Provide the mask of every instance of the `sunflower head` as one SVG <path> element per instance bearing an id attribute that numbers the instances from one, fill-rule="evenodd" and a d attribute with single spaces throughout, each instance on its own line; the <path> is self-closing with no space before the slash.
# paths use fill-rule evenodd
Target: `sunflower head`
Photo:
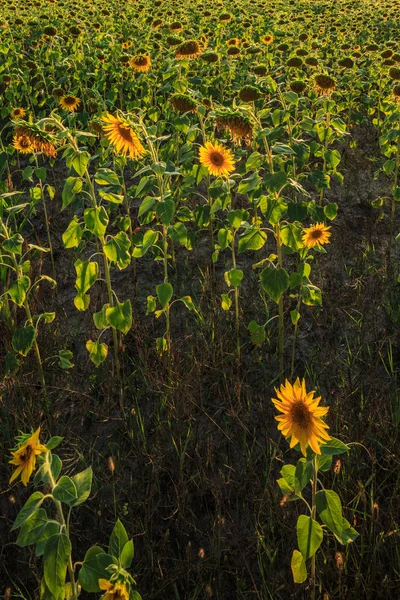
<path id="1" fill-rule="evenodd" d="M 316 75 L 314 80 L 317 91 L 321 94 L 329 94 L 335 90 L 336 84 L 334 80 L 329 75 L 319 74 L 321 75 Z"/>
<path id="2" fill-rule="evenodd" d="M 99 579 L 98 584 L 101 590 L 105 591 L 104 595 L 102 596 L 100 600 L 129 600 L 129 590 L 126 582 L 122 581 L 116 581 L 114 582 L 103 579 Z"/>
<path id="3" fill-rule="evenodd" d="M 14 136 L 13 141 L 13 147 L 19 152 L 23 154 L 33 153 L 34 152 L 34 148 L 29 137 L 24 135 L 19 135 L 21 136 Z"/>
<path id="4" fill-rule="evenodd" d="M 391 67 L 389 70 L 389 76 L 392 80 L 399 81 L 400 79 L 400 68 L 396 67 Z"/>
<path id="5" fill-rule="evenodd" d="M 170 46 L 176 46 L 182 43 L 182 39 L 176 36 L 168 36 L 166 39 L 166 43 Z"/>
<path id="6" fill-rule="evenodd" d="M 39 443 L 40 427 L 32 434 L 23 434 L 17 438 L 17 447 L 11 452 L 12 458 L 9 462 L 17 467 L 12 475 L 10 479 L 10 483 L 16 479 L 20 474 L 22 483 L 26 486 L 32 473 L 36 467 L 36 457 L 44 452 L 48 452 L 48 449 L 43 445 Z"/>
<path id="7" fill-rule="evenodd" d="M 345 57 L 345 58 L 339 60 L 338 63 L 341 67 L 349 69 L 353 68 L 354 64 L 354 60 L 349 57 Z"/>
<path id="8" fill-rule="evenodd" d="M 331 439 L 327 431 L 328 427 L 321 418 L 326 415 L 329 409 L 319 406 L 321 397 L 314 398 L 315 391 L 307 392 L 304 378 L 301 383 L 298 377 L 293 385 L 288 380 L 280 386 L 280 389 L 275 388 L 277 398 L 273 398 L 272 401 L 276 408 L 281 414 L 275 417 L 278 422 L 278 428 L 286 438 L 290 438 L 290 448 L 294 448 L 299 442 L 301 451 L 305 457 L 308 445 L 317 454 L 321 454 L 320 446 L 324 444 Z"/>
<path id="9" fill-rule="evenodd" d="M 263 36 L 262 40 L 264 44 L 269 45 L 273 42 L 273 36 L 269 34 Z"/>
<path id="10" fill-rule="evenodd" d="M 206 142 L 205 145 L 200 148 L 200 163 L 207 168 L 212 175 L 219 177 L 228 177 L 235 169 L 235 163 L 233 153 L 217 141 L 213 142 Z"/>
<path id="11" fill-rule="evenodd" d="M 301 80 L 294 80 L 296 81 L 292 81 L 289 86 L 291 90 L 292 91 L 298 94 L 302 94 L 306 88 L 307 86 L 305 82 Z"/>
<path id="12" fill-rule="evenodd" d="M 15 120 L 20 119 L 22 119 L 26 114 L 26 112 L 24 108 L 18 107 L 11 110 L 11 118 Z"/>
<path id="13" fill-rule="evenodd" d="M 393 89 L 393 95 L 395 99 L 399 104 L 400 102 L 400 85 L 395 85 Z"/>
<path id="14" fill-rule="evenodd" d="M 310 249 L 314 247 L 321 248 L 322 245 L 330 243 L 329 239 L 331 235 L 330 231 L 330 227 L 321 222 L 322 223 L 317 223 L 308 228 L 304 228 L 302 239 L 305 246 Z"/>
<path id="15" fill-rule="evenodd" d="M 205 62 L 211 63 L 215 63 L 218 62 L 219 57 L 217 53 L 213 52 L 206 52 L 202 54 L 200 58 Z"/>
<path id="16" fill-rule="evenodd" d="M 286 63 L 288 67 L 295 68 L 301 68 L 303 64 L 303 62 L 301 58 L 297 56 L 293 56 Z"/>
<path id="17" fill-rule="evenodd" d="M 183 114 L 189 112 L 195 113 L 197 109 L 197 103 L 189 96 L 185 94 L 175 94 L 170 98 L 170 102 L 176 112 Z"/>
<path id="18" fill-rule="evenodd" d="M 199 42 L 195 40 L 190 40 L 182 43 L 177 47 L 175 55 L 178 60 L 185 59 L 191 59 L 195 58 L 201 54 L 201 50 Z"/>
<path id="19" fill-rule="evenodd" d="M 240 49 L 237 47 L 231 46 L 233 47 L 229 47 L 227 51 L 227 55 L 232 58 L 236 58 L 240 56 Z"/>
<path id="20" fill-rule="evenodd" d="M 137 159 L 141 157 L 145 152 L 145 150 L 141 143 L 139 138 L 134 129 L 126 119 L 118 115 L 114 116 L 108 113 L 102 117 L 104 135 L 107 139 L 114 147 L 117 152 L 124 155 L 129 154 L 130 158 Z"/>
<path id="21" fill-rule="evenodd" d="M 139 55 L 132 57 L 129 62 L 130 66 L 135 70 L 139 72 L 148 72 L 150 69 L 151 65 L 151 61 L 150 56 L 146 55 Z"/>
<path id="22" fill-rule="evenodd" d="M 42 153 L 50 157 L 55 158 L 57 154 L 55 147 L 55 139 L 52 132 L 42 130 L 36 125 L 30 124 L 24 121 L 23 123 L 18 124 L 15 130 L 14 146 L 21 152 L 24 152 L 22 146 L 26 148 L 25 152 L 35 152 Z M 21 142 L 16 145 L 15 139 L 19 140 L 23 139 L 23 143 Z M 31 148 L 28 151 L 28 140 Z"/>
<path id="23" fill-rule="evenodd" d="M 253 67 L 253 71 L 256 75 L 261 76 L 265 76 L 268 71 L 267 65 L 259 64 Z"/>
<path id="24" fill-rule="evenodd" d="M 239 93 L 239 96 L 242 101 L 247 103 L 249 102 L 253 102 L 260 98 L 260 92 L 258 88 L 252 85 L 246 85 L 241 88 L 241 89 Z"/>
<path id="25" fill-rule="evenodd" d="M 253 136 L 253 122 L 248 112 L 245 107 L 241 107 L 241 109 L 220 108 L 215 111 L 217 130 L 224 130 L 229 132 L 234 142 L 238 144 L 243 141 L 248 145 L 249 145 Z"/>
<path id="26" fill-rule="evenodd" d="M 65 109 L 71 112 L 75 112 L 75 111 L 78 107 L 81 101 L 81 100 L 76 97 L 72 95 L 64 95 L 59 98 L 59 104 Z"/>

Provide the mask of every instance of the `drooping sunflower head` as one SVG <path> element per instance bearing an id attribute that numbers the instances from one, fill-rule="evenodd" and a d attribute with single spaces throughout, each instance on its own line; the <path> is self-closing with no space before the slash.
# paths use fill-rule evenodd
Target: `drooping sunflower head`
<path id="1" fill-rule="evenodd" d="M 396 101 L 396 102 L 400 103 L 400 85 L 395 85 L 393 89 L 393 95 Z"/>
<path id="2" fill-rule="evenodd" d="M 54 158 L 57 156 L 55 145 L 57 141 L 53 133 L 42 129 L 36 125 L 27 123 L 25 120 L 24 122 L 17 125 L 15 129 L 15 136 L 18 140 L 23 139 L 23 144 L 19 144 L 19 146 L 23 145 L 28 149 L 28 140 L 31 148 L 30 150 L 26 149 L 25 152 L 36 152 L 45 154 L 47 156 Z M 13 144 L 21 152 L 23 152 L 22 148 Z"/>
<path id="3" fill-rule="evenodd" d="M 222 22 L 230 22 L 232 19 L 232 15 L 228 13 L 221 13 L 219 17 L 219 21 Z"/>
<path id="4" fill-rule="evenodd" d="M 24 108 L 18 107 L 11 110 L 11 118 L 16 120 L 18 119 L 22 119 L 26 114 L 26 112 Z"/>
<path id="5" fill-rule="evenodd" d="M 322 223 L 317 223 L 308 228 L 305 228 L 303 232 L 302 239 L 305 246 L 310 249 L 314 247 L 321 248 L 322 245 L 330 243 L 329 239 L 331 235 L 330 231 L 330 227 L 321 222 Z"/>
<path id="6" fill-rule="evenodd" d="M 241 88 L 241 89 L 239 93 L 239 96 L 242 101 L 247 103 L 250 102 L 254 102 L 258 99 L 260 98 L 260 92 L 258 88 L 252 85 L 246 85 Z"/>
<path id="7" fill-rule="evenodd" d="M 205 145 L 200 148 L 200 163 L 207 168 L 212 175 L 219 177 L 228 177 L 235 169 L 235 160 L 232 152 L 217 141 L 213 142 L 206 142 Z"/>
<path id="8" fill-rule="evenodd" d="M 225 108 L 219 108 L 215 111 L 216 123 L 218 130 L 228 131 L 235 143 L 239 144 L 244 141 L 248 145 L 249 145 L 253 136 L 253 121 L 246 107 L 242 107 L 237 109 L 232 109 L 223 107 Z"/>
<path id="9" fill-rule="evenodd" d="M 241 43 L 240 42 L 239 38 L 232 38 L 227 41 L 227 46 L 237 46 Z"/>
<path id="10" fill-rule="evenodd" d="M 176 21 L 172 23 L 171 24 L 169 28 L 171 32 L 176 32 L 181 31 L 183 30 L 183 26 L 181 22 Z"/>
<path id="11" fill-rule="evenodd" d="M 354 65 L 354 60 L 349 57 L 344 57 L 338 61 L 339 66 L 340 66 L 347 69 L 352 69 Z"/>
<path id="12" fill-rule="evenodd" d="M 233 47 L 229 47 L 227 51 L 227 55 L 231 58 L 238 58 L 240 55 L 240 49 L 237 47 L 231 46 Z"/>
<path id="13" fill-rule="evenodd" d="M 51 26 L 46 26 L 43 31 L 45 35 L 49 37 L 53 37 L 57 35 L 57 31 L 56 27 L 49 25 Z"/>
<path id="14" fill-rule="evenodd" d="M 295 80 L 290 83 L 289 86 L 291 90 L 292 91 L 298 94 L 302 94 L 306 88 L 308 86 L 307 85 L 304 81 L 300 80 Z"/>
<path id="15" fill-rule="evenodd" d="M 197 109 L 197 103 L 189 96 L 185 94 L 175 94 L 170 98 L 170 102 L 176 112 L 183 114 L 189 112 L 195 113 Z"/>
<path id="16" fill-rule="evenodd" d="M 299 442 L 301 451 L 305 457 L 308 445 L 317 454 L 321 454 L 320 446 L 324 444 L 331 439 L 327 431 L 329 428 L 324 422 L 321 417 L 325 416 L 329 409 L 326 407 L 319 407 L 321 397 L 314 398 L 315 391 L 307 392 L 304 378 L 301 383 L 298 377 L 293 385 L 288 380 L 280 386 L 280 389 L 275 388 L 277 398 L 272 398 L 272 401 L 276 408 L 281 414 L 275 417 L 278 422 L 278 430 L 281 431 L 285 438 L 290 438 L 290 448 L 294 448 Z"/>
<path id="17" fill-rule="evenodd" d="M 190 40 L 184 42 L 177 47 L 175 55 L 178 60 L 185 59 L 191 59 L 195 58 L 201 54 L 201 48 L 199 42 L 195 40 Z"/>
<path id="18" fill-rule="evenodd" d="M 321 74 L 315 76 L 314 80 L 317 91 L 321 94 L 329 94 L 335 90 L 336 84 L 333 78 L 327 75 Z"/>
<path id="19" fill-rule="evenodd" d="M 39 443 L 40 427 L 32 434 L 23 434 L 17 437 L 17 447 L 11 452 L 12 458 L 9 462 L 17 467 L 12 475 L 10 479 L 10 483 L 16 479 L 20 474 L 22 483 L 26 486 L 32 473 L 36 467 L 36 457 L 44 452 L 49 451 L 45 446 Z"/>
<path id="20" fill-rule="evenodd" d="M 75 112 L 75 111 L 78 107 L 81 101 L 81 100 L 76 97 L 72 95 L 66 95 L 59 98 L 59 104 L 65 109 L 71 112 Z"/>
<path id="21" fill-rule="evenodd" d="M 129 154 L 131 159 L 137 159 L 144 155 L 145 149 L 142 145 L 138 136 L 133 128 L 126 119 L 118 115 L 114 116 L 108 113 L 101 118 L 104 124 L 103 129 L 106 138 L 114 147 L 117 152 L 124 155 Z"/>
<path id="22" fill-rule="evenodd" d="M 182 38 L 175 36 L 168 36 L 166 39 L 166 43 L 170 46 L 176 46 L 182 43 Z"/>
<path id="23" fill-rule="evenodd" d="M 288 67 L 295 68 L 301 68 L 303 64 L 303 62 L 301 58 L 297 56 L 293 56 L 286 63 Z"/>
<path id="24" fill-rule="evenodd" d="M 139 55 L 132 57 L 129 62 L 130 66 L 135 70 L 139 72 L 148 72 L 150 69 L 151 65 L 151 61 L 150 56 L 146 55 Z"/>
<path id="25" fill-rule="evenodd" d="M 201 54 L 200 58 L 205 62 L 210 63 L 214 63 L 218 62 L 219 57 L 217 53 L 213 52 L 206 52 L 202 54 Z"/>
<path id="26" fill-rule="evenodd" d="M 400 81 L 400 68 L 396 67 L 391 67 L 388 73 L 390 78 L 395 81 Z"/>
<path id="27" fill-rule="evenodd" d="M 261 76 L 265 76 L 268 71 L 268 67 L 267 66 L 262 64 L 258 64 L 253 67 L 253 71 L 256 75 Z"/>

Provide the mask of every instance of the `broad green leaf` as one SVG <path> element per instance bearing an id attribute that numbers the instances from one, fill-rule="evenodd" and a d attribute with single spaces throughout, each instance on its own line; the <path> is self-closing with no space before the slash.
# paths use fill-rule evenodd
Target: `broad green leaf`
<path id="1" fill-rule="evenodd" d="M 76 487 L 73 481 L 68 476 L 64 476 L 60 478 L 52 492 L 54 497 L 61 502 L 68 504 L 70 504 L 76 501 L 78 496 Z"/>
<path id="2" fill-rule="evenodd" d="M 169 283 L 164 283 L 157 286 L 156 285 L 156 290 L 157 296 L 161 305 L 164 310 L 171 299 L 173 294 L 173 288 L 171 284 Z"/>
<path id="3" fill-rule="evenodd" d="M 68 167 L 72 166 L 77 173 L 81 176 L 84 175 L 85 171 L 90 159 L 90 154 L 85 151 L 77 151 L 72 153 L 67 162 Z"/>
<path id="4" fill-rule="evenodd" d="M 350 524 L 345 518 L 343 518 L 342 525 L 342 532 L 340 537 L 336 533 L 335 536 L 341 544 L 346 545 L 353 542 L 357 538 L 359 534 L 357 532 Z"/>
<path id="5" fill-rule="evenodd" d="M 26 295 L 29 289 L 30 285 L 30 281 L 29 276 L 23 275 L 9 287 L 8 292 L 10 297 L 14 303 L 21 307 L 25 303 Z"/>
<path id="6" fill-rule="evenodd" d="M 307 577 L 307 571 L 305 561 L 302 555 L 298 550 L 294 550 L 292 555 L 291 566 L 294 582 L 299 584 L 304 582 Z"/>
<path id="7" fill-rule="evenodd" d="M 132 308 L 130 300 L 127 300 L 123 303 L 117 303 L 114 307 L 110 307 L 110 306 L 106 308 L 106 318 L 109 325 L 119 330 L 126 335 L 132 327 Z"/>
<path id="8" fill-rule="evenodd" d="M 11 529 L 12 531 L 20 527 L 29 516 L 38 509 L 43 501 L 44 495 L 39 491 L 35 491 L 31 496 L 24 505 L 19 512 Z"/>
<path id="9" fill-rule="evenodd" d="M 120 182 L 118 176 L 115 172 L 108 168 L 99 168 L 96 172 L 94 178 L 97 184 L 102 185 L 120 185 Z"/>
<path id="10" fill-rule="evenodd" d="M 49 538 L 59 533 L 60 531 L 60 525 L 57 521 L 53 520 L 49 520 L 46 525 L 39 539 L 37 540 L 35 548 L 35 555 L 38 557 L 43 556 L 44 552 L 45 546 Z"/>
<path id="11" fill-rule="evenodd" d="M 104 252 L 108 258 L 110 260 L 117 263 L 118 267 L 120 270 L 124 269 L 129 266 L 131 260 L 130 251 L 129 253 L 130 245 L 130 240 L 125 232 L 120 232 L 113 237 L 109 238 L 107 242 L 103 248 Z"/>
<path id="12" fill-rule="evenodd" d="M 284 245 L 288 246 L 290 248 L 294 251 L 296 251 L 303 247 L 302 234 L 302 229 L 294 223 L 289 223 L 288 225 L 281 228 L 281 239 Z"/>
<path id="13" fill-rule="evenodd" d="M 107 344 L 96 341 L 88 340 L 86 343 L 86 347 L 89 353 L 91 361 L 93 362 L 97 368 L 107 357 L 108 353 L 108 348 Z"/>
<path id="14" fill-rule="evenodd" d="M 124 569 L 128 569 L 131 565 L 134 555 L 134 547 L 133 540 L 129 540 L 124 546 L 120 555 L 121 564 Z"/>
<path id="15" fill-rule="evenodd" d="M 62 442 L 64 438 L 59 436 L 54 436 L 50 438 L 46 444 L 46 447 L 48 450 L 52 450 L 56 448 Z"/>
<path id="16" fill-rule="evenodd" d="M 266 174 L 264 179 L 266 187 L 270 193 L 278 192 L 286 185 L 288 180 L 285 171 L 279 171 L 275 173 L 270 173 Z"/>
<path id="17" fill-rule="evenodd" d="M 173 200 L 166 200 L 164 201 L 158 201 L 156 205 L 156 210 L 155 208 L 156 215 L 161 221 L 165 225 L 170 225 L 172 221 L 175 210 L 175 204 Z"/>
<path id="18" fill-rule="evenodd" d="M 73 506 L 77 506 L 83 503 L 89 497 L 91 489 L 92 482 L 93 472 L 91 467 L 88 468 L 72 477 L 72 480 L 77 490 L 78 499 L 73 503 Z"/>
<path id="19" fill-rule="evenodd" d="M 304 558 L 306 560 L 312 557 L 318 549 L 323 539 L 323 530 L 319 523 L 310 517 L 305 515 L 300 515 L 298 519 L 296 528 L 298 544 L 300 551 Z"/>
<path id="20" fill-rule="evenodd" d="M 232 300 L 228 294 L 222 294 L 221 297 L 221 305 L 222 309 L 226 311 L 229 310 L 232 304 Z"/>
<path id="21" fill-rule="evenodd" d="M 224 274 L 224 278 L 228 286 L 232 286 L 235 288 L 239 286 L 243 278 L 244 274 L 242 270 L 236 269 L 231 269 L 230 271 L 226 271 Z"/>
<path id="22" fill-rule="evenodd" d="M 81 240 L 83 234 L 83 230 L 79 223 L 79 220 L 77 216 L 75 216 L 69 224 L 65 232 L 63 233 L 62 238 L 65 248 L 70 248 L 77 247 Z"/>
<path id="23" fill-rule="evenodd" d="M 40 536 L 48 520 L 47 514 L 45 510 L 41 508 L 35 511 L 28 517 L 26 519 L 22 525 L 20 532 L 16 541 L 16 544 L 21 547 L 25 547 L 36 543 Z"/>
<path id="24" fill-rule="evenodd" d="M 90 231 L 95 235 L 100 238 L 104 237 L 107 227 L 109 220 L 108 214 L 103 206 L 97 206 L 99 207 L 85 209 L 84 214 L 84 219 L 86 227 Z"/>
<path id="25" fill-rule="evenodd" d="M 85 310 L 89 307 L 90 296 L 85 294 L 95 282 L 97 280 L 99 272 L 99 267 L 97 262 L 82 261 L 79 259 L 74 263 L 77 275 L 75 285 L 75 287 L 78 293 L 74 299 L 74 303 L 77 309 L 81 311 Z"/>
<path id="26" fill-rule="evenodd" d="M 238 252 L 241 253 L 247 250 L 258 250 L 262 248 L 265 244 L 267 239 L 267 234 L 263 231 L 256 228 L 250 228 L 240 235 L 238 239 Z"/>
<path id="27" fill-rule="evenodd" d="M 24 239 L 18 232 L 9 238 L 2 241 L 2 248 L 7 252 L 11 254 L 22 254 L 22 247 Z"/>
<path id="28" fill-rule="evenodd" d="M 35 328 L 31 325 L 27 325 L 26 327 L 21 328 L 14 331 L 12 338 L 12 346 L 14 350 L 23 356 L 27 356 L 34 342 L 36 336 L 36 332 Z"/>
<path id="29" fill-rule="evenodd" d="M 118 559 L 120 558 L 122 552 L 124 547 L 128 541 L 128 537 L 125 528 L 119 519 L 118 519 L 113 529 L 112 533 L 110 537 L 109 548 L 108 553 Z"/>
<path id="30" fill-rule="evenodd" d="M 63 596 L 65 589 L 67 566 L 71 552 L 71 543 L 68 537 L 64 534 L 55 534 L 49 538 L 44 548 L 44 577 L 48 588 L 56 598 Z"/>
<path id="31" fill-rule="evenodd" d="M 337 439 L 332 437 L 328 442 L 320 446 L 321 453 L 325 455 L 333 456 L 349 452 L 350 448 L 344 443 Z"/>
<path id="32" fill-rule="evenodd" d="M 341 501 L 338 495 L 333 490 L 319 490 L 316 495 L 316 505 L 318 514 L 325 525 L 335 534 L 339 537 L 342 535 L 343 521 Z"/>
<path id="33" fill-rule="evenodd" d="M 82 180 L 78 177 L 68 177 L 65 182 L 62 193 L 62 203 L 61 210 L 64 210 L 67 206 L 73 202 L 77 194 L 81 192 L 83 185 Z"/>
<path id="34" fill-rule="evenodd" d="M 251 321 L 248 326 L 249 332 L 250 332 L 251 340 L 254 344 L 260 346 L 265 342 L 266 336 L 265 329 L 264 325 L 260 325 L 255 321 Z"/>
<path id="35" fill-rule="evenodd" d="M 70 361 L 73 357 L 73 353 L 71 351 L 62 349 L 63 350 L 59 350 L 58 354 L 59 358 L 59 366 L 63 369 L 70 369 L 74 367 L 74 364 Z"/>
<path id="36" fill-rule="evenodd" d="M 99 194 L 102 199 L 113 204 L 122 204 L 124 200 L 124 196 L 120 194 L 118 194 L 111 192 L 106 192 L 102 190 L 99 190 Z"/>
<path id="37" fill-rule="evenodd" d="M 324 207 L 324 212 L 326 216 L 329 220 L 333 220 L 337 217 L 338 207 L 337 203 L 332 202 L 334 203 L 330 203 Z"/>
<path id="38" fill-rule="evenodd" d="M 283 293 L 288 289 L 289 285 L 289 276 L 285 269 L 279 267 L 275 268 L 271 267 L 266 267 L 261 274 L 261 283 L 263 288 L 272 299 L 277 303 L 278 303 Z"/>
<path id="39" fill-rule="evenodd" d="M 107 571 L 107 567 L 114 563 L 113 557 L 107 554 L 99 547 L 93 546 L 87 551 L 81 568 L 79 572 L 78 582 L 86 592 L 93 593 L 99 592 L 101 591 L 98 583 L 99 579 L 104 579 L 109 580 L 111 574 Z"/>
<path id="40" fill-rule="evenodd" d="M 300 493 L 313 477 L 313 467 L 312 462 L 308 461 L 304 458 L 301 458 L 297 463 L 295 472 L 294 485 L 296 493 Z"/>
<path id="41" fill-rule="evenodd" d="M 106 311 L 109 306 L 108 302 L 107 304 L 103 305 L 102 310 L 93 314 L 93 320 L 95 325 L 97 329 L 102 330 L 106 329 L 110 326 L 108 322 L 107 323 Z"/>
<path id="42" fill-rule="evenodd" d="M 132 254 L 133 258 L 139 258 L 145 255 L 149 248 L 154 245 L 157 241 L 160 235 L 158 231 L 154 231 L 150 229 L 143 234 L 140 232 L 133 236 L 133 240 L 134 248 Z"/>

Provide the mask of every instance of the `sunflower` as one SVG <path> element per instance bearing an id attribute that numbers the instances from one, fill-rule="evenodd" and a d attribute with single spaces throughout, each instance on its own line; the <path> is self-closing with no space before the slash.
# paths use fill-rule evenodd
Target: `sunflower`
<path id="1" fill-rule="evenodd" d="M 32 473 L 36 467 L 36 456 L 48 451 L 48 449 L 43 445 L 39 443 L 40 426 L 31 436 L 24 440 L 21 446 L 15 451 L 11 453 L 13 457 L 8 463 L 18 466 L 10 478 L 10 483 L 16 479 L 21 473 L 21 481 L 26 486 Z"/>
<path id="2" fill-rule="evenodd" d="M 302 239 L 305 246 L 312 249 L 316 245 L 319 249 L 323 245 L 329 243 L 329 238 L 332 234 L 328 231 L 331 228 L 322 223 L 317 223 L 308 228 L 305 228 L 303 234 Z"/>
<path id="3" fill-rule="evenodd" d="M 195 113 L 197 109 L 197 104 L 190 96 L 183 94 L 175 94 L 170 98 L 170 102 L 175 110 L 180 113 L 185 114 L 183 113 L 190 112 Z"/>
<path id="4" fill-rule="evenodd" d="M 140 141 L 136 133 L 130 124 L 120 116 L 114 116 L 108 113 L 102 117 L 102 122 L 105 123 L 103 130 L 108 141 L 114 146 L 116 151 L 125 155 L 129 153 L 130 158 L 135 159 L 139 158 L 146 152 Z"/>
<path id="5" fill-rule="evenodd" d="M 265 35 L 262 39 L 262 42 L 263 40 L 264 44 L 269 45 L 273 42 L 273 38 L 274 39 L 272 35 Z"/>
<path id="6" fill-rule="evenodd" d="M 205 145 L 200 148 L 200 163 L 207 168 L 212 175 L 217 176 L 227 176 L 235 170 L 235 163 L 233 153 L 218 142 L 216 140 L 214 143 L 206 142 Z"/>
<path id="7" fill-rule="evenodd" d="M 135 70 L 139 72 L 145 72 L 149 71 L 151 64 L 150 56 L 144 55 L 137 55 L 130 59 L 129 63 L 131 67 Z"/>
<path id="8" fill-rule="evenodd" d="M 105 590 L 106 592 L 101 598 L 101 600 L 129 600 L 129 592 L 125 583 L 120 582 L 112 583 L 104 579 L 99 579 L 98 584 L 101 590 Z"/>
<path id="9" fill-rule="evenodd" d="M 201 54 L 201 49 L 199 43 L 195 40 L 190 40 L 184 42 L 178 46 L 175 55 L 178 60 L 183 59 L 188 59 L 195 58 Z"/>
<path id="10" fill-rule="evenodd" d="M 246 110 L 233 110 L 226 108 L 222 108 L 215 111 L 216 119 L 216 126 L 219 131 L 224 130 L 229 132 L 235 144 L 241 144 L 243 140 L 246 145 L 250 145 L 253 133 L 253 124 L 249 114 L 244 111 Z"/>
<path id="11" fill-rule="evenodd" d="M 335 81 L 330 77 L 326 75 L 320 74 L 322 75 L 316 75 L 314 80 L 317 91 L 322 94 L 329 94 L 335 89 L 336 85 Z"/>
<path id="12" fill-rule="evenodd" d="M 11 117 L 14 119 L 19 119 L 23 118 L 26 114 L 26 112 L 24 108 L 21 108 L 20 107 L 12 109 L 11 113 Z"/>
<path id="13" fill-rule="evenodd" d="M 325 443 L 331 439 L 326 430 L 330 428 L 324 422 L 321 417 L 327 414 L 329 407 L 320 407 L 319 404 L 321 397 L 314 398 L 315 391 L 307 392 L 304 378 L 300 384 L 299 377 L 292 386 L 288 380 L 282 384 L 279 391 L 276 387 L 275 389 L 278 399 L 273 398 L 272 401 L 278 411 L 284 413 L 274 418 L 279 422 L 278 428 L 286 438 L 291 437 L 290 444 L 291 449 L 299 442 L 301 451 L 305 457 L 308 444 L 316 454 L 321 454 L 320 445 Z"/>
<path id="14" fill-rule="evenodd" d="M 24 135 L 22 136 L 14 136 L 13 141 L 13 147 L 23 154 L 33 153 L 34 152 L 34 148 L 29 137 Z"/>
<path id="15" fill-rule="evenodd" d="M 60 105 L 67 110 L 71 111 L 69 112 L 74 112 L 78 107 L 81 101 L 81 100 L 76 97 L 72 95 L 68 95 L 60 97 L 59 102 Z"/>
<path id="16" fill-rule="evenodd" d="M 246 85 L 241 88 L 239 95 L 240 99 L 244 102 L 253 102 L 260 98 L 260 92 L 258 88 L 252 85 Z"/>
<path id="17" fill-rule="evenodd" d="M 400 85 L 395 85 L 393 89 L 393 95 L 396 101 L 396 102 L 400 103 Z"/>

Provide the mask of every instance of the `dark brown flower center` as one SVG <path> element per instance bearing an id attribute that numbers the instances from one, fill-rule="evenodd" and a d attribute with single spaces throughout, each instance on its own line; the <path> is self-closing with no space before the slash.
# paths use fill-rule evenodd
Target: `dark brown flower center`
<path id="1" fill-rule="evenodd" d="M 291 413 L 292 421 L 303 429 L 307 428 L 311 421 L 311 413 L 307 407 L 302 401 L 298 401 L 293 404 L 291 408 Z"/>
<path id="2" fill-rule="evenodd" d="M 74 106 L 76 102 L 76 98 L 72 96 L 68 96 L 64 97 L 64 103 L 70 106 Z"/>
<path id="3" fill-rule="evenodd" d="M 32 446 L 28 445 L 25 450 L 25 451 L 21 456 L 20 454 L 20 459 L 24 462 L 25 462 L 29 459 L 33 452 Z"/>
<path id="4" fill-rule="evenodd" d="M 210 154 L 210 160 L 214 166 L 221 167 L 224 163 L 224 158 L 222 154 L 218 152 L 215 151 Z"/>
<path id="5" fill-rule="evenodd" d="M 118 132 L 121 137 L 126 141 L 130 143 L 134 143 L 133 142 L 131 131 L 129 127 L 125 126 L 122 124 L 118 124 Z"/>
<path id="6" fill-rule="evenodd" d="M 312 239 L 318 240 L 323 234 L 322 230 L 318 229 L 317 229 L 313 231 L 312 230 L 311 235 Z"/>

